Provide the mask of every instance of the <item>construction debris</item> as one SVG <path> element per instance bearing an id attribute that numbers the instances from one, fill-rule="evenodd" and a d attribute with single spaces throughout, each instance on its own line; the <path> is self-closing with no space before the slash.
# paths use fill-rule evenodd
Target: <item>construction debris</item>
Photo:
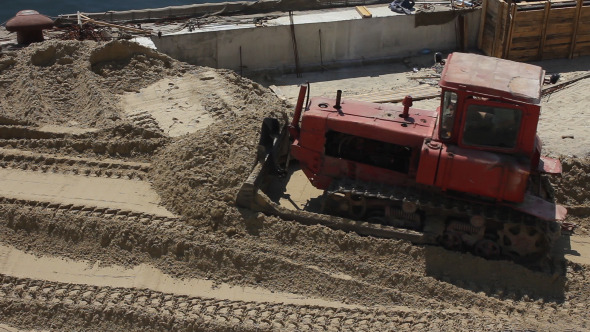
<path id="1" fill-rule="evenodd" d="M 62 18 L 58 19 L 58 31 L 63 32 L 52 39 L 84 41 L 82 40 L 105 41 L 116 39 L 131 39 L 135 35 L 150 35 L 154 34 L 153 31 L 145 29 L 140 29 L 141 25 L 134 25 L 140 27 L 133 27 L 125 25 L 106 22 L 90 18 L 84 14 L 78 13 L 77 20 L 66 19 Z"/>
<path id="2" fill-rule="evenodd" d="M 109 33 L 105 29 L 101 29 L 97 26 L 93 24 L 86 24 L 82 26 L 78 25 L 71 25 L 64 28 L 64 32 L 56 37 L 55 39 L 66 40 L 75 40 L 82 41 L 86 40 L 101 41 L 106 41 L 112 39 Z"/>

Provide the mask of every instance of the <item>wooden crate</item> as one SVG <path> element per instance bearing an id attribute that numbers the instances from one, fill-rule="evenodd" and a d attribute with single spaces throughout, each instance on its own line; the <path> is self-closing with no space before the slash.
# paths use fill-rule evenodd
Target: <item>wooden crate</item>
<path id="1" fill-rule="evenodd" d="M 561 58 L 570 58 L 585 55 L 590 55 L 590 0 L 562 0 L 531 2 L 509 3 L 503 0 L 485 0 L 483 5 L 479 39 L 479 48 L 487 55 L 521 61 Z"/>

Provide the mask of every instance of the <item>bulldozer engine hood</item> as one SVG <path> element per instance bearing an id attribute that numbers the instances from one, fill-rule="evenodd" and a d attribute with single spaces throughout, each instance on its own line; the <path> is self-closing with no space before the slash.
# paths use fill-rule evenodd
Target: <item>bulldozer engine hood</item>
<path id="1" fill-rule="evenodd" d="M 307 123 L 306 118 L 314 118 L 320 122 L 324 122 L 324 128 L 319 128 L 323 133 L 330 130 L 384 142 L 409 146 L 421 146 L 424 139 L 432 137 L 436 124 L 438 115 L 436 111 L 425 110 L 414 108 L 409 108 L 407 116 L 403 117 L 404 107 L 390 104 L 377 104 L 358 101 L 342 100 L 339 108 L 335 108 L 334 99 L 320 97 L 312 99 L 303 117 L 303 121 Z M 312 129 L 303 124 L 303 130 Z"/>

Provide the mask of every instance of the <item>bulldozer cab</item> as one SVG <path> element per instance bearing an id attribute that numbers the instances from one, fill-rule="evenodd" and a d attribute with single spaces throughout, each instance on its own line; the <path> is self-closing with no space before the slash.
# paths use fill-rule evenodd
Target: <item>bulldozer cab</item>
<path id="1" fill-rule="evenodd" d="M 535 145 L 537 124 L 540 111 L 540 92 L 545 72 L 539 67 L 496 58 L 490 58 L 472 54 L 454 53 L 449 56 L 441 78 L 442 95 L 440 108 L 438 137 L 443 143 L 456 145 L 463 148 L 496 152 L 500 153 L 533 156 Z"/>
<path id="2" fill-rule="evenodd" d="M 527 108 L 517 104 L 471 95 L 464 96 L 459 104 L 459 93 L 452 91 L 444 91 L 441 108 L 439 137 L 444 141 L 456 144 L 463 147 L 510 153 L 519 150 L 520 137 L 523 118 L 523 114 L 529 113 Z"/>

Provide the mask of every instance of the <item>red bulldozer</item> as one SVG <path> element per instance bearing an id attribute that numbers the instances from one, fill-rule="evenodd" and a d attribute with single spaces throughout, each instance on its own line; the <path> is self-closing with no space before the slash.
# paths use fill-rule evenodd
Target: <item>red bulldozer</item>
<path id="1" fill-rule="evenodd" d="M 522 262 L 537 261 L 547 256 L 560 233 L 560 221 L 566 217 L 566 209 L 554 202 L 549 177 L 561 173 L 561 161 L 540 155 L 542 144 L 537 134 L 541 94 L 545 71 L 537 66 L 473 54 L 453 53 L 448 57 L 440 78 L 441 104 L 435 111 L 412 108 L 412 99 L 408 95 L 400 105 L 371 103 L 342 99 L 340 90 L 335 98 L 316 97 L 306 100 L 306 87 L 302 86 L 292 121 L 281 125 L 280 120 L 268 118 L 263 121 L 258 161 L 252 173 L 239 192 L 237 202 L 240 206 L 309 224 L 322 224 L 333 228 L 354 231 L 365 235 L 407 239 L 416 243 L 437 244 L 453 250 L 469 251 L 479 256 L 491 259 L 505 258 Z M 292 167 L 299 167 L 314 187 L 323 190 L 321 209 L 316 211 L 294 210 L 283 207 L 265 193 L 265 187 Z"/>

